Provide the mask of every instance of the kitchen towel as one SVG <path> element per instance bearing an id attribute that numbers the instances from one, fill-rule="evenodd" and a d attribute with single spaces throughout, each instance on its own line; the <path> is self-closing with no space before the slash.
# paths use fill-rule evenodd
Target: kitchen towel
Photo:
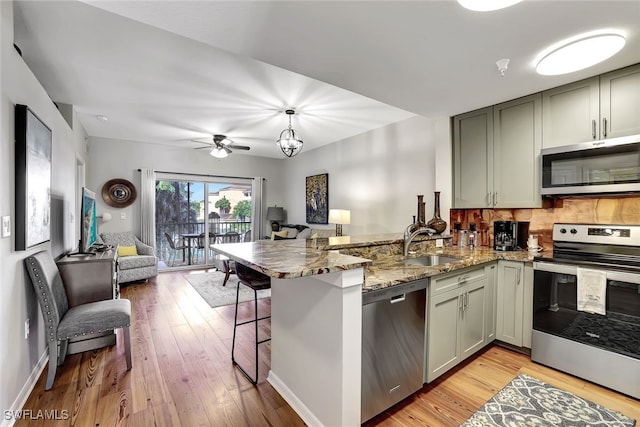
<path id="1" fill-rule="evenodd" d="M 584 311 L 597 314 L 606 315 L 606 289 L 607 283 L 606 272 L 592 269 L 577 268 L 577 310 Z"/>

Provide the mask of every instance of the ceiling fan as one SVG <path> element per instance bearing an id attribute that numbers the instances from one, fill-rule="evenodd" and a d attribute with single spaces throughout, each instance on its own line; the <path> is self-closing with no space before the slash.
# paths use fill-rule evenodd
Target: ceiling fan
<path id="1" fill-rule="evenodd" d="M 217 158 L 225 158 L 231 153 L 233 149 L 238 150 L 250 150 L 250 146 L 237 145 L 230 139 L 224 135 L 220 134 L 212 135 L 213 139 L 212 141 L 205 141 L 196 139 L 192 139 L 192 141 L 205 144 L 208 146 L 196 148 L 199 149 L 206 149 L 211 148 L 210 155 Z"/>

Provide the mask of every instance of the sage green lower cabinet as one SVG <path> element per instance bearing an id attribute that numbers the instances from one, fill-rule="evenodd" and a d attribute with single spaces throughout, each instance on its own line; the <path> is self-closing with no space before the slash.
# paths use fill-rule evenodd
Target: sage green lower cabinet
<path id="1" fill-rule="evenodd" d="M 497 283 L 497 308 L 496 339 L 518 347 L 531 347 L 533 290 L 533 269 L 530 263 L 500 260 L 498 264 Z"/>
<path id="2" fill-rule="evenodd" d="M 490 266 L 495 268 L 495 264 L 470 268 L 434 277 L 430 281 L 427 316 L 427 359 L 425 375 L 425 382 L 430 382 L 485 346 L 489 341 L 490 332 L 494 328 L 488 323 L 493 319 L 494 295 L 493 273 Z"/>

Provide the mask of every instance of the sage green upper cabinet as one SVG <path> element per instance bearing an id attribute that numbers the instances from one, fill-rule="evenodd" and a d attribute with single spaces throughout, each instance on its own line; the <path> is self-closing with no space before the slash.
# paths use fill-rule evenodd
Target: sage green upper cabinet
<path id="1" fill-rule="evenodd" d="M 541 94 L 539 93 L 494 106 L 494 189 L 493 202 L 495 207 L 509 208 L 541 207 L 540 187 L 540 150 L 542 146 L 542 111 Z"/>
<path id="2" fill-rule="evenodd" d="M 454 204 L 456 208 L 469 208 L 488 207 L 492 203 L 490 194 L 493 190 L 493 108 L 490 107 L 459 115 L 454 117 Z"/>
<path id="3" fill-rule="evenodd" d="M 543 148 L 574 144 L 598 139 L 599 131 L 599 77 L 595 77 L 556 88 L 543 92 Z"/>
<path id="4" fill-rule="evenodd" d="M 640 65 L 635 65 L 595 77 L 548 90 L 543 93 L 543 147 L 547 148 L 622 136 L 640 134 Z"/>
<path id="5" fill-rule="evenodd" d="M 454 117 L 454 208 L 524 208 L 541 206 L 539 168 L 539 152 L 541 147 L 542 123 L 541 95 L 539 93 Z"/>
<path id="6" fill-rule="evenodd" d="M 601 134 L 602 138 L 610 138 L 640 134 L 640 65 L 629 67 L 605 74 L 600 77 L 600 88 Z"/>

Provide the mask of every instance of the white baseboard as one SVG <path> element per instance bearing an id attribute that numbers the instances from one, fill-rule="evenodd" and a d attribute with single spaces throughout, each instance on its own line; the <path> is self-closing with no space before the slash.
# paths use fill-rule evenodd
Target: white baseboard
<path id="1" fill-rule="evenodd" d="M 288 387 L 281 379 L 270 370 L 268 375 L 267 380 L 273 387 L 295 411 L 309 427 L 324 427 L 322 423 Z"/>
<path id="2" fill-rule="evenodd" d="M 16 413 L 23 409 L 24 405 L 34 388 L 40 376 L 48 363 L 48 349 L 46 346 L 44 351 L 16 399 L 9 410 L 12 413 Z M 1 427 L 12 427 L 17 420 L 11 416 L 9 420 L 5 419 L 7 417 L 3 411 Z M 36 409 L 35 407 L 30 409 Z"/>

